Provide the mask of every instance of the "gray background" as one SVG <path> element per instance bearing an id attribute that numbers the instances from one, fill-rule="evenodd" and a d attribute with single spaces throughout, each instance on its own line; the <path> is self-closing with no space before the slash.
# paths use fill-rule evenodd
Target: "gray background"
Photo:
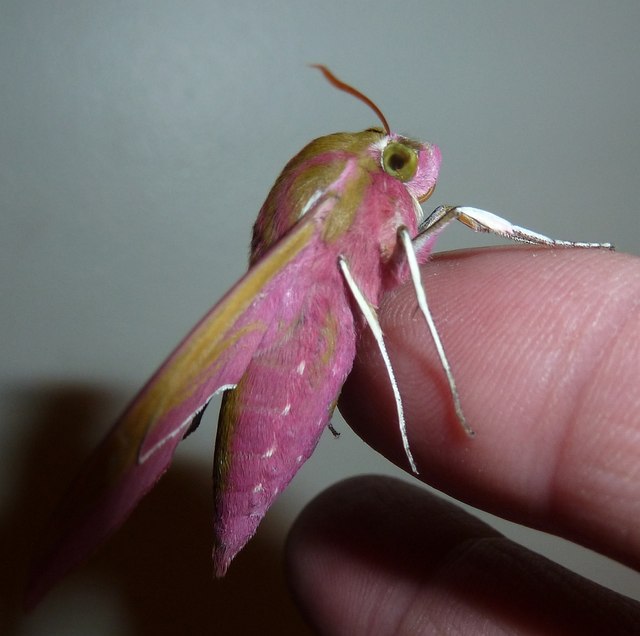
<path id="1" fill-rule="evenodd" d="M 15 608 L 29 547 L 55 500 L 90 449 L 137 388 L 196 319 L 244 272 L 251 224 L 269 188 L 286 160 L 311 138 L 338 130 L 358 130 L 377 123 L 366 107 L 330 87 L 307 63 L 321 61 L 376 100 L 396 130 L 441 145 L 444 163 L 434 201 L 481 206 L 539 231 L 562 238 L 614 241 L 621 250 L 638 253 L 640 78 L 639 2 L 339 2 L 99 1 L 6 1 L 0 1 L 0 231 L 2 339 L 2 408 L 0 420 L 0 554 L 2 586 L 0 632 L 22 634 L 299 633 L 302 628 L 282 584 L 278 550 L 291 519 L 315 493 L 346 475 L 370 472 L 401 474 L 337 422 L 343 435 L 336 443 L 328 433 L 222 584 L 210 582 L 210 470 L 216 411 L 181 448 L 171 472 L 97 558 L 61 584 L 31 616 L 21 617 Z M 640 598 L 638 575 L 584 550 L 494 519 L 498 528 L 584 574 Z M 441 240 L 440 249 L 492 242 L 457 227 Z"/>

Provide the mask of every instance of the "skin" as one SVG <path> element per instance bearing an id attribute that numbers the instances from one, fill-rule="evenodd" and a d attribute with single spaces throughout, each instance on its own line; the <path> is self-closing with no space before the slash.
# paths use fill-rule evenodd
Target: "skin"
<path id="1" fill-rule="evenodd" d="M 429 301 L 456 378 L 466 416 L 478 434 L 471 441 L 458 429 L 432 344 L 417 313 L 412 291 L 406 285 L 386 296 L 379 310 L 382 324 L 404 401 L 409 438 L 420 472 L 419 479 L 456 498 L 513 521 L 573 540 L 638 569 L 640 565 L 640 390 L 640 258 L 599 250 L 513 248 L 457 252 L 437 257 L 422 270 Z M 400 634 L 469 633 L 566 634 L 635 633 L 640 623 L 640 605 L 578 576 L 512 542 L 457 507 L 415 486 L 389 478 L 369 476 L 347 480 L 325 491 L 302 512 L 287 541 L 287 572 L 293 594 L 310 624 L 321 634 Z M 343 390 L 340 407 L 348 422 L 366 442 L 401 467 L 408 468 L 400 443 L 391 392 L 373 341 L 364 335 L 352 374 Z"/>

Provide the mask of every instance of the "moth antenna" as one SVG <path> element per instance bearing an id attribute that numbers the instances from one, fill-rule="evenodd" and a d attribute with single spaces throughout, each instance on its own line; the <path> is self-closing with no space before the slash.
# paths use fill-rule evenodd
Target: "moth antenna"
<path id="1" fill-rule="evenodd" d="M 417 466 L 410 450 L 402 401 L 389 356 L 384 342 L 382 330 L 374 310 L 358 286 L 352 275 L 348 265 L 344 257 L 340 256 L 338 261 L 344 277 L 352 294 L 373 334 L 384 362 L 395 399 L 398 420 L 403 447 L 413 473 L 418 474 Z"/>
<path id="2" fill-rule="evenodd" d="M 418 305 L 426 321 L 439 356 L 442 367 L 446 375 L 456 415 L 462 427 L 469 436 L 472 437 L 476 434 L 467 422 L 463 411 L 454 377 L 441 340 L 429 309 L 424 288 L 422 284 L 420 271 L 411 238 L 408 231 L 404 226 L 397 230 L 405 251 L 412 281 Z"/>
<path id="3" fill-rule="evenodd" d="M 371 108 L 380 120 L 386 133 L 390 134 L 390 128 L 386 119 L 379 107 L 369 98 L 361 92 L 356 89 L 352 86 L 338 79 L 326 66 L 319 64 L 310 64 L 311 67 L 319 69 L 327 80 L 336 88 L 353 96 L 364 103 Z"/>

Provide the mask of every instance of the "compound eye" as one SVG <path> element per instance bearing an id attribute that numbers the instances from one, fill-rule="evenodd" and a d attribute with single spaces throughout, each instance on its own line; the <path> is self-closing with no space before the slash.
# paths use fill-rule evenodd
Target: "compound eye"
<path id="1" fill-rule="evenodd" d="M 414 149 L 406 145 L 396 141 L 391 141 L 386 146 L 383 151 L 381 160 L 382 166 L 385 172 L 403 182 L 407 182 L 415 176 L 418 165 L 418 155 Z"/>

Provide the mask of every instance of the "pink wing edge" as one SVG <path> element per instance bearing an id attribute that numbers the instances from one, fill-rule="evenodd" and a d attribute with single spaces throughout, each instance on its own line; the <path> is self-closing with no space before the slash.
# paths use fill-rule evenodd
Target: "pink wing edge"
<path id="1" fill-rule="evenodd" d="M 144 495 L 154 486 L 170 465 L 177 446 L 189 429 L 191 423 L 213 395 L 239 381 L 278 305 L 278 300 L 271 297 L 269 290 L 297 261 L 301 253 L 314 245 L 315 225 L 309 221 L 295 225 L 259 262 L 255 264 L 195 326 L 147 382 L 85 464 L 62 500 L 45 531 L 45 539 L 33 562 L 25 596 L 25 608 L 33 608 L 55 583 L 90 556 L 127 518 Z"/>

